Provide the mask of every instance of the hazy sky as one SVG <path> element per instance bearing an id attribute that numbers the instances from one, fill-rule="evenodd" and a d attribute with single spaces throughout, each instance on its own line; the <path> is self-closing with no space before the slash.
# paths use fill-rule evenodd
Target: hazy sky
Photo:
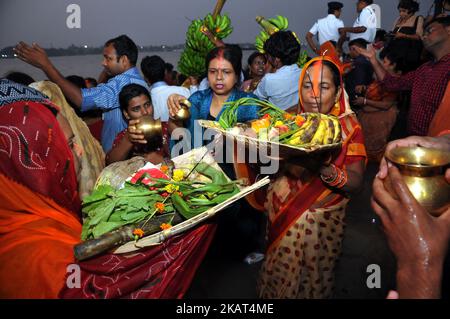
<path id="1" fill-rule="evenodd" d="M 99 46 L 109 39 L 123 33 L 127 34 L 139 45 L 175 44 L 184 43 L 185 33 L 191 19 L 204 17 L 208 12 L 212 12 L 216 2 L 215 0 L 0 0 L 0 48 L 15 44 L 21 40 L 28 42 L 37 42 L 45 47 L 65 47 L 72 44 L 81 45 Z M 327 11 L 326 0 L 228 0 L 222 11 L 229 14 L 235 30 L 226 42 L 253 42 L 259 28 L 255 20 L 256 14 L 270 17 L 278 14 L 284 15 L 289 19 L 290 29 L 296 32 L 303 41 L 305 34 L 317 19 L 326 15 Z M 391 29 L 394 20 L 398 15 L 397 0 L 374 0 L 382 7 L 382 28 Z M 69 15 L 66 11 L 67 5 L 74 3 L 81 7 L 81 29 L 69 29 L 66 25 L 66 20 Z M 341 0 L 344 4 L 343 19 L 346 25 L 351 25 L 356 17 L 355 5 L 357 0 Z M 426 14 L 433 0 L 421 0 L 421 13 Z"/>

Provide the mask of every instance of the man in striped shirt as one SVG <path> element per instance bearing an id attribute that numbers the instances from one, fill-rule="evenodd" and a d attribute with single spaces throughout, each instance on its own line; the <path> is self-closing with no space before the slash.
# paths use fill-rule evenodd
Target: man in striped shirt
<path id="1" fill-rule="evenodd" d="M 65 78 L 55 67 L 49 59 L 45 51 L 38 45 L 34 43 L 30 46 L 22 42 L 17 45 L 15 49 L 16 53 L 20 59 L 34 66 L 39 68 L 46 74 L 50 81 L 54 82 L 60 87 L 66 98 L 70 100 L 83 111 L 99 108 L 103 110 L 103 116 L 104 122 L 101 141 L 103 149 L 106 153 L 111 149 L 115 136 L 127 127 L 122 115 L 119 105 L 118 96 L 121 90 L 125 85 L 133 83 L 140 84 L 148 89 L 149 88 L 136 67 L 138 52 L 136 44 L 126 35 L 123 35 L 107 41 L 104 46 L 102 67 L 104 67 L 103 76 L 110 79 L 105 83 L 101 84 L 96 87 L 88 89 L 80 89 Z"/>

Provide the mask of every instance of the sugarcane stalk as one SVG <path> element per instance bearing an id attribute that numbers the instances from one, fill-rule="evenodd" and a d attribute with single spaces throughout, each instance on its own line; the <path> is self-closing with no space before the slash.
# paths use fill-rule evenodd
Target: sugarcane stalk
<path id="1" fill-rule="evenodd" d="M 213 12 L 212 16 L 214 21 L 215 21 L 216 17 L 220 14 L 223 8 L 226 1 L 227 0 L 217 0 L 216 5 Z"/>
<path id="2" fill-rule="evenodd" d="M 141 228 L 144 232 L 145 236 L 151 234 L 161 231 L 160 225 L 164 223 L 171 223 L 175 216 L 175 212 L 153 217 L 149 222 L 144 225 L 142 223 L 135 225 L 127 225 L 105 234 L 96 239 L 88 240 L 76 245 L 74 248 L 74 252 L 75 258 L 79 261 L 85 260 L 98 255 L 118 246 L 130 241 L 133 240 L 134 236 L 133 231 L 137 228 Z"/>

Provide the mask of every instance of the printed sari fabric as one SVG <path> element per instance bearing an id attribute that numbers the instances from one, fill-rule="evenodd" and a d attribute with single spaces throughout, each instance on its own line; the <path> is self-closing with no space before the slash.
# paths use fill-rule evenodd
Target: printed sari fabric
<path id="1" fill-rule="evenodd" d="M 73 246 L 80 242 L 81 228 L 78 188 L 72 153 L 56 117 L 57 111 L 47 98 L 35 90 L 9 81 L 0 80 L 0 186 L 2 190 L 0 197 L 0 298 L 120 298 L 181 298 L 187 289 L 210 244 L 215 228 L 207 224 L 167 240 L 163 245 L 141 250 L 133 254 L 121 255 L 106 254 L 78 264 L 74 259 Z M 70 289 L 66 284 L 74 268 L 68 266 L 76 263 L 80 268 L 80 288 Z"/>
<path id="2" fill-rule="evenodd" d="M 83 198 L 91 193 L 94 187 L 97 178 L 104 167 L 104 163 L 105 155 L 100 144 L 92 135 L 88 127 L 81 118 L 78 117 L 73 109 L 66 100 L 60 88 L 52 82 L 48 81 L 41 81 L 30 84 L 30 86 L 38 90 L 48 96 L 53 103 L 60 108 L 60 112 L 68 121 L 75 136 L 74 140 L 76 144 L 80 146 L 83 150 L 81 158 L 81 169 L 79 185 L 79 189 L 80 197 Z"/>
<path id="3" fill-rule="evenodd" d="M 265 206 L 269 216 L 268 235 L 268 247 L 258 283 L 258 293 L 261 298 L 327 298 L 332 294 L 334 265 L 341 251 L 341 244 L 344 232 L 344 225 L 345 210 L 348 200 L 343 193 L 327 187 L 316 174 L 303 170 L 300 179 L 291 175 L 288 167 L 281 171 L 269 187 Z M 365 160 L 366 156 L 362 132 L 355 115 L 350 109 L 347 96 L 341 84 L 341 91 L 340 99 L 331 110 L 331 114 L 338 116 L 342 127 L 343 139 L 343 145 L 339 154 L 334 158 L 333 163 L 338 167 L 343 168 L 356 162 Z M 332 59 L 325 57 L 320 57 L 312 60 L 304 67 L 300 81 L 300 86 L 305 77 L 305 73 L 310 64 L 322 59 L 327 60 L 334 63 Z"/>

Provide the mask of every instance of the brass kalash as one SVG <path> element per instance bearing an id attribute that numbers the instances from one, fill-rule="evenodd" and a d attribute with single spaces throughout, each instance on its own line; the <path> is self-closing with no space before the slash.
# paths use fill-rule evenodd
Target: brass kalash
<path id="1" fill-rule="evenodd" d="M 184 99 L 179 102 L 181 106 L 181 107 L 177 113 L 173 116 L 170 118 L 176 121 L 185 121 L 190 118 L 190 116 L 191 114 L 189 109 L 191 106 L 190 100 Z"/>
<path id="2" fill-rule="evenodd" d="M 143 134 L 145 139 L 147 140 L 148 144 L 152 144 L 156 143 L 156 144 L 162 140 L 162 125 L 159 119 L 155 120 L 150 116 L 145 116 L 139 119 L 139 123 L 136 125 L 136 129 L 141 130 Z M 191 103 L 186 99 L 180 100 L 181 107 L 177 113 L 172 117 L 170 118 L 176 121 L 184 121 L 190 118 L 191 114 L 189 108 L 191 107 Z"/>
<path id="3" fill-rule="evenodd" d="M 445 170 L 450 167 L 450 152 L 440 150 L 421 147 L 398 147 L 386 153 L 386 158 L 391 162 L 398 167 L 401 174 L 410 191 L 419 203 L 433 216 L 438 216 L 444 212 L 450 205 L 450 186 L 445 179 Z M 387 189 L 393 186 L 387 185 Z"/>

